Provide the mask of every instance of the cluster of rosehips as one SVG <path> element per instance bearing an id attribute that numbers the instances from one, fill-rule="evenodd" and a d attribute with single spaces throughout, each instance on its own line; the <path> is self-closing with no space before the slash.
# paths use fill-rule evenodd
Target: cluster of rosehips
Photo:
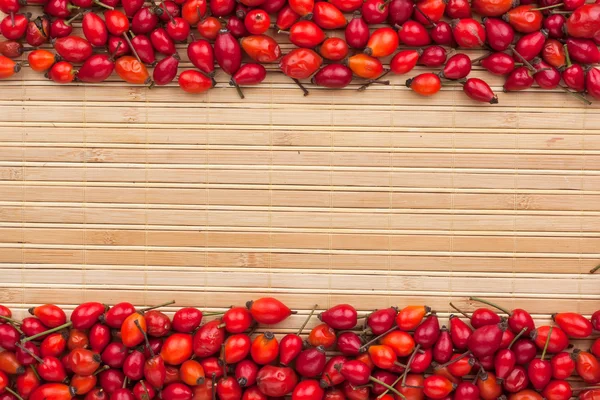
<path id="1" fill-rule="evenodd" d="M 443 70 L 438 73 L 424 73 L 407 80 L 406 85 L 419 94 L 431 95 L 439 91 L 444 82 L 462 84 L 465 93 L 475 100 L 493 103 L 498 99 L 487 83 L 477 78 L 468 78 L 472 65 L 478 63 L 493 74 L 506 76 L 504 91 L 515 91 L 530 88 L 535 82 L 542 89 L 560 88 L 589 103 L 584 94 L 600 99 L 600 69 L 585 67 L 600 62 L 600 0 L 587 5 L 584 0 L 545 0 L 520 0 L 518 7 L 510 0 L 212 0 L 162 0 L 157 4 L 143 0 L 0 0 L 0 10 L 8 15 L 0 22 L 0 32 L 7 40 L 0 43 L 0 78 L 8 77 L 20 69 L 21 64 L 10 60 L 29 50 L 28 66 L 61 84 L 75 80 L 95 83 L 105 81 L 114 70 L 125 81 L 135 84 L 165 85 L 177 78 L 182 90 L 193 93 L 203 92 L 214 86 L 215 63 L 231 78 L 230 84 L 244 97 L 238 85 L 254 85 L 264 81 L 267 71 L 263 65 L 278 62 L 280 70 L 295 81 L 307 94 L 301 80 L 311 79 L 317 86 L 337 88 L 348 86 L 354 78 L 364 79 L 362 90 L 374 83 L 390 84 L 380 79 L 387 73 L 406 74 L 418 64 Z M 296 48 L 284 55 L 277 41 L 266 33 L 273 26 L 279 35 L 287 34 Z M 180 72 L 176 43 L 187 43 L 187 56 L 195 68 Z M 453 54 L 452 48 L 490 50 L 489 54 L 475 61 L 462 53 Z M 44 14 L 32 20 L 30 15 L 19 11 L 23 5 L 43 5 Z M 81 19 L 84 37 L 73 35 L 73 22 Z M 345 37 L 327 36 L 326 31 L 345 29 Z M 51 42 L 54 52 L 37 48 Z M 355 13 L 349 23 L 344 13 Z M 190 32 L 196 26 L 199 40 Z M 397 52 L 400 45 L 413 48 Z M 389 70 L 383 66 L 390 56 Z M 484 19 L 473 19 L 474 13 Z M 244 53 L 250 58 L 244 63 Z M 154 67 L 151 74 L 146 66 Z"/>
<path id="2" fill-rule="evenodd" d="M 306 340 L 301 335 L 316 309 L 316 305 L 298 332 L 278 338 L 270 331 L 257 331 L 261 326 L 279 324 L 294 312 L 275 298 L 265 297 L 249 303 L 244 307 L 232 307 L 223 313 L 204 313 L 194 307 L 180 308 L 171 318 L 156 308 L 164 305 L 142 309 L 125 302 L 109 307 L 97 302 L 84 303 L 75 308 L 69 317 L 59 306 L 48 304 L 30 308 L 32 316 L 16 322 L 8 308 L 0 306 L 0 400 L 69 400 L 75 398 L 87 400 L 278 400 L 290 394 L 293 400 L 448 400 L 568 400 L 576 393 L 581 400 L 600 399 L 600 375 L 600 337 L 587 352 L 570 348 L 569 339 L 589 338 L 595 330 L 600 332 L 600 310 L 589 320 L 580 314 L 569 312 L 554 314 L 555 326 L 535 326 L 532 316 L 523 309 L 506 310 L 482 299 L 470 298 L 499 308 L 508 317 L 503 317 L 488 308 L 478 308 L 468 317 L 467 323 L 454 315 L 450 315 L 449 328 L 441 326 L 436 313 L 425 306 L 390 307 L 359 316 L 356 309 L 348 304 L 337 305 L 319 314 L 320 323 L 312 328 Z M 576 373 L 588 387 L 572 387 L 569 378 Z M 202 324 L 206 315 L 214 319 Z"/>

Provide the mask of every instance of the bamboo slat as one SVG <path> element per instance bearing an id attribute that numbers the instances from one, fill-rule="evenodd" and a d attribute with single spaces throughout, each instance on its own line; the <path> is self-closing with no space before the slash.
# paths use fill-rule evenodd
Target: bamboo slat
<path id="1" fill-rule="evenodd" d="M 114 75 L 104 84 L 59 86 L 28 69 L 0 83 L 0 289 L 0 300 L 22 317 L 30 305 L 55 301 L 69 309 L 88 299 L 111 303 L 127 300 L 141 306 L 176 299 L 176 307 L 192 305 L 216 311 L 264 295 L 274 295 L 300 312 L 273 330 L 279 334 L 296 329 L 316 302 L 320 309 L 346 301 L 362 310 L 425 302 L 447 319 L 450 301 L 471 311 L 468 295 L 487 297 L 508 307 L 526 307 L 540 323 L 548 323 L 551 312 L 573 310 L 589 315 L 598 309 L 600 275 L 588 273 L 600 260 L 600 101 L 588 107 L 560 91 L 535 88 L 518 94 L 501 93 L 503 78 L 491 76 L 476 65 L 471 76 L 485 78 L 499 95 L 500 104 L 491 107 L 470 101 L 457 85 L 447 85 L 434 98 L 420 98 L 404 86 L 407 76 L 390 76 L 390 86 L 376 85 L 359 94 L 360 79 L 344 90 L 326 90 L 307 85 L 312 94 L 306 96 L 272 64 L 265 84 L 244 90 L 247 99 L 240 101 L 222 70 L 216 73 L 217 87 L 202 96 L 187 95 L 174 84 L 149 89 L 123 83 Z M 182 45 L 178 45 L 182 69 L 192 68 Z M 285 52 L 292 47 L 283 34 L 278 36 Z M 484 53 L 477 50 L 466 52 L 474 58 Z M 419 65 L 414 74 L 428 70 Z"/>

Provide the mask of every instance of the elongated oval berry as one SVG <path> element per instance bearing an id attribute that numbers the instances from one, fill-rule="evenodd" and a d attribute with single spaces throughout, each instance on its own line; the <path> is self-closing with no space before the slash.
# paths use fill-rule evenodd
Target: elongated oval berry
<path id="1" fill-rule="evenodd" d="M 525 4 L 511 9 L 503 16 L 504 20 L 510 24 L 516 31 L 523 33 L 530 33 L 538 31 L 541 29 L 543 21 L 543 15 L 540 10 L 536 10 L 537 5 Z"/>
<path id="2" fill-rule="evenodd" d="M 439 337 L 440 333 L 440 327 L 438 317 L 433 311 L 415 330 L 413 335 L 414 341 L 424 349 L 430 348 L 435 344 Z"/>
<path id="3" fill-rule="evenodd" d="M 502 340 L 502 334 L 506 327 L 504 324 L 496 324 L 494 325 L 488 325 L 480 327 L 473 332 L 469 338 L 468 343 L 468 347 L 475 357 L 481 358 L 493 355 L 499 348 Z"/>
<path id="4" fill-rule="evenodd" d="M 241 39 L 240 43 L 244 51 L 254 60 L 261 63 L 270 63 L 275 61 L 281 57 L 281 50 L 279 45 L 272 37 L 265 35 L 256 35 L 254 36 L 248 36 Z"/>
<path id="5" fill-rule="evenodd" d="M 317 2 L 314 7 L 313 14 L 313 21 L 319 26 L 323 29 L 340 29 L 346 26 L 346 20 L 343 14 L 336 6 L 331 3 L 327 2 Z"/>
<path id="6" fill-rule="evenodd" d="M 465 18 L 457 21 L 453 20 L 453 35 L 456 42 L 460 47 L 467 48 L 480 47 L 484 45 L 486 40 L 486 32 L 482 24 L 475 20 L 470 18 Z"/>
<path id="7" fill-rule="evenodd" d="M 73 328 L 78 329 L 88 329 L 98 322 L 101 316 L 107 311 L 108 307 L 102 303 L 96 302 L 86 302 L 88 303 L 83 303 L 75 308 L 72 313 L 70 319 L 73 324 Z"/>
<path id="8" fill-rule="evenodd" d="M 319 319 L 335 329 L 344 330 L 352 329 L 356 326 L 357 320 L 357 313 L 356 309 L 352 306 L 348 304 L 339 304 L 318 315 Z"/>
<path id="9" fill-rule="evenodd" d="M 179 64 L 179 58 L 176 53 L 175 55 L 166 57 L 157 63 L 154 69 L 153 74 L 153 81 L 158 85 L 165 85 L 171 82 L 176 77 Z"/>
<path id="10" fill-rule="evenodd" d="M 314 76 L 311 81 L 316 85 L 331 88 L 342 88 L 348 86 L 352 80 L 352 71 L 347 67 L 341 64 L 329 64 L 320 69 Z M 346 340 L 340 344 L 341 335 L 338 337 L 338 348 L 343 352 L 342 348 L 348 351 L 345 347 Z M 347 334 L 352 334 L 351 332 L 347 332 Z M 341 334 L 345 336 L 346 333 Z M 356 354 L 358 354 L 357 350 Z"/>
<path id="11" fill-rule="evenodd" d="M 485 18 L 483 21 L 486 32 L 488 45 L 495 51 L 504 51 L 512 44 L 515 34 L 514 30 L 511 25 L 498 18 Z"/>
<path id="12" fill-rule="evenodd" d="M 586 76 L 585 86 L 586 86 L 587 93 L 591 96 L 596 99 L 600 99 L 600 69 L 596 68 L 591 68 L 588 72 Z"/>
<path id="13" fill-rule="evenodd" d="M 306 79 L 312 76 L 321 66 L 323 59 L 314 50 L 299 48 L 291 51 L 280 60 L 279 66 L 283 73 L 288 76 L 295 79 Z M 260 323 L 273 324 L 280 322 L 291 314 L 291 310 L 277 300 L 270 298 L 264 298 L 270 300 L 262 300 L 259 307 L 252 304 L 250 309 L 254 318 Z M 273 309 L 268 314 L 267 309 Z M 261 322 L 261 320 L 266 321 L 274 321 L 272 322 Z"/>
<path id="14" fill-rule="evenodd" d="M 261 368 L 257 376 L 257 384 L 261 392 L 268 396 L 275 397 L 282 397 L 290 393 L 297 384 L 298 382 L 298 378 L 294 370 L 288 367 L 279 367 L 268 365 Z"/>
<path id="15" fill-rule="evenodd" d="M 380 60 L 374 57 L 369 56 L 363 53 L 364 54 L 357 54 L 353 56 L 348 59 L 348 67 L 352 70 L 354 74 L 362 78 L 367 79 L 375 79 L 379 77 L 383 72 L 383 65 Z"/>
<path id="16" fill-rule="evenodd" d="M 367 318 L 367 325 L 371 330 L 374 335 L 378 335 L 382 334 L 386 332 L 394 326 L 395 320 L 398 310 L 396 307 L 389 307 L 384 309 L 373 311 Z"/>
<path id="17" fill-rule="evenodd" d="M 319 54 L 326 59 L 333 61 L 340 61 L 344 59 L 348 54 L 348 45 L 344 39 L 335 37 L 331 37 L 326 39 L 321 45 L 318 50 Z"/>
<path id="18" fill-rule="evenodd" d="M 356 49 L 363 49 L 367 45 L 370 35 L 369 27 L 358 11 L 353 17 L 346 27 L 345 32 L 345 39 L 349 46 Z"/>
<path id="19" fill-rule="evenodd" d="M 435 74 L 431 73 L 424 73 L 417 76 L 406 81 L 406 86 L 410 88 L 415 92 L 423 96 L 429 96 L 433 95 L 438 92 L 441 88 L 441 81 L 439 77 Z"/>
<path id="20" fill-rule="evenodd" d="M 488 84 L 484 81 L 478 78 L 469 78 L 463 86 L 463 90 L 466 94 L 468 96 L 474 100 L 484 102 L 482 103 L 498 104 L 498 96 L 496 96 Z"/>
<path id="21" fill-rule="evenodd" d="M 423 51 L 419 49 L 417 50 L 403 50 L 397 53 L 392 59 L 390 63 L 390 67 L 391 71 L 395 74 L 405 74 L 411 71 L 416 65 Z"/>
<path id="22" fill-rule="evenodd" d="M 472 65 L 471 60 L 467 55 L 463 54 L 456 54 L 449 58 L 441 73 L 444 78 L 449 79 L 456 80 L 464 78 L 471 72 Z"/>
<path id="23" fill-rule="evenodd" d="M 395 30 L 388 27 L 376 29 L 370 37 L 364 52 L 368 55 L 375 57 L 385 57 L 391 55 L 397 48 L 399 44 L 399 39 Z"/>

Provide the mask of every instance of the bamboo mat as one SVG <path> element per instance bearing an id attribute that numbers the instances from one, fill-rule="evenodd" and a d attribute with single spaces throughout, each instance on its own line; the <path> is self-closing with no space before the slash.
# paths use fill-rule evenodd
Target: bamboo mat
<path id="1" fill-rule="evenodd" d="M 532 90 L 517 94 L 499 94 L 500 105 L 479 105 L 468 99 L 458 87 L 447 86 L 434 98 L 420 98 L 402 85 L 407 76 L 391 78 L 391 86 L 373 86 L 359 94 L 359 82 L 344 90 L 311 89 L 308 97 L 283 76 L 273 71 L 259 88 L 245 88 L 246 100 L 240 100 L 222 73 L 217 74 L 218 87 L 203 95 L 187 95 L 173 85 L 148 89 L 124 84 L 115 78 L 105 84 L 58 86 L 26 68 L 0 85 L 0 302 L 24 312 L 31 305 L 53 301 L 70 308 L 88 299 L 111 303 L 127 300 L 141 306 L 176 299 L 176 306 L 192 305 L 215 310 L 265 295 L 276 296 L 301 313 L 281 326 L 282 331 L 299 325 L 315 302 L 322 308 L 348 301 L 362 310 L 418 303 L 428 304 L 443 314 L 449 312 L 448 301 L 472 309 L 465 296 L 482 295 L 509 307 L 524 307 L 546 322 L 551 312 L 570 310 L 590 314 L 600 307 L 600 276 L 587 273 L 600 261 L 600 106 L 585 106 L 563 92 Z M 483 76 L 500 92 L 502 80 L 475 69 L 473 76 Z M 182 47 L 182 68 L 190 67 Z"/>

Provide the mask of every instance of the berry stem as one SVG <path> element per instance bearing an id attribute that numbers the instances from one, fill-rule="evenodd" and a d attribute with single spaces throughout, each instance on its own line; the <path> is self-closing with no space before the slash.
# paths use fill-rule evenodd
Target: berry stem
<path id="1" fill-rule="evenodd" d="M 490 56 L 490 55 L 494 53 L 488 52 L 488 53 L 472 60 L 471 61 L 472 64 L 475 64 Z"/>
<path id="2" fill-rule="evenodd" d="M 149 397 L 149 392 L 146 386 L 144 381 L 142 380 L 141 379 L 140 384 L 145 393 L 145 397 L 146 395 L 147 399 L 142 399 L 145 400 L 149 400 L 150 396 Z"/>
<path id="3" fill-rule="evenodd" d="M 403 373 L 402 376 L 402 382 L 401 386 L 404 387 L 406 384 L 406 378 L 410 370 L 411 365 L 417 353 L 419 352 L 420 348 L 420 344 L 417 344 L 412 354 L 407 363 L 407 367 Z"/>
<path id="4" fill-rule="evenodd" d="M 466 318 L 470 320 L 471 318 L 471 316 L 470 316 L 463 311 L 457 307 L 451 302 L 449 304 L 454 310 L 458 312 Z"/>
<path id="5" fill-rule="evenodd" d="M 15 345 L 21 349 L 32 357 L 39 363 L 43 363 L 44 361 L 34 353 L 19 343 L 15 343 Z"/>
<path id="6" fill-rule="evenodd" d="M 531 71 L 535 73 L 535 72 L 539 72 L 533 67 L 533 65 L 526 60 L 515 48 L 515 47 L 511 45 L 509 48 L 525 65 Z"/>
<path id="7" fill-rule="evenodd" d="M 370 85 L 375 84 L 389 85 L 390 81 L 389 80 L 383 81 L 381 81 L 382 78 L 389 74 L 391 70 L 387 69 L 381 76 L 376 79 L 371 79 L 367 81 L 368 82 L 358 88 L 357 91 L 361 92 L 367 89 Z"/>
<path id="8" fill-rule="evenodd" d="M 557 4 L 552 5 L 536 8 L 529 10 L 531 11 L 541 11 L 561 7 L 565 4 L 563 3 L 559 3 Z"/>
<path id="9" fill-rule="evenodd" d="M 172 15 L 167 8 L 166 4 L 165 4 L 164 0 L 160 0 L 160 2 L 163 8 L 164 12 L 166 12 L 168 17 L 169 17 L 171 23 L 175 23 L 174 19 Z"/>
<path id="10" fill-rule="evenodd" d="M 552 332 L 553 331 L 553 327 L 550 327 L 545 343 L 541 357 L 542 362 L 543 361 L 545 357 L 550 341 Z"/>
<path id="11" fill-rule="evenodd" d="M 9 317 L 4 316 L 0 315 L 0 319 L 7 321 L 14 325 L 21 325 L 21 323 Z"/>
<path id="12" fill-rule="evenodd" d="M 369 380 L 386 388 L 402 398 L 403 399 L 407 398 L 401 393 L 397 390 L 391 386 L 380 380 L 375 378 L 372 375 L 371 377 L 370 375 Z"/>
<path id="13" fill-rule="evenodd" d="M 174 300 L 172 300 L 158 305 L 157 305 L 141 309 L 140 312 L 142 313 L 151 310 L 174 304 L 177 302 Z"/>
<path id="14" fill-rule="evenodd" d="M 375 337 L 363 345 L 359 348 L 359 352 L 364 352 L 371 344 L 375 342 L 389 333 L 393 331 L 398 330 L 398 328 L 397 326 L 393 326 L 393 327 L 389 329 L 385 332 Z"/>
<path id="15" fill-rule="evenodd" d="M 315 304 L 313 308 L 304 322 L 299 329 L 297 333 L 297 335 L 301 335 L 302 332 L 314 314 L 317 308 L 318 308 L 318 304 Z"/>
<path id="16" fill-rule="evenodd" d="M 232 78 L 229 83 L 230 85 L 235 87 L 238 94 L 241 99 L 245 99 L 244 93 L 242 91 L 240 87 L 235 81 L 233 78 Z"/>
<path id="17" fill-rule="evenodd" d="M 512 314 L 509 310 L 489 301 L 488 300 L 477 297 L 469 297 L 469 301 L 474 301 L 489 305 L 507 314 L 507 315 L 511 315 Z"/>
<path id="18" fill-rule="evenodd" d="M 39 374 L 35 365 L 31 365 L 31 367 L 32 371 L 38 380 L 41 380 L 41 378 Z"/>
<path id="19" fill-rule="evenodd" d="M 309 92 L 299 80 L 295 78 L 292 78 L 292 79 L 299 87 L 303 92 L 305 97 L 309 95 Z"/>
<path id="20" fill-rule="evenodd" d="M 211 400 L 216 400 L 216 373 L 213 372 L 212 376 L 211 395 Z"/>
<path id="21" fill-rule="evenodd" d="M 598 271 L 599 269 L 600 271 L 600 264 L 590 270 L 591 275 L 592 274 Z"/>
<path id="22" fill-rule="evenodd" d="M 83 12 L 79 12 L 71 18 L 65 21 L 65 24 L 68 25 L 69 25 L 74 21 L 83 15 Z"/>
<path id="23" fill-rule="evenodd" d="M 128 36 L 127 37 L 127 32 L 124 32 L 123 35 L 124 38 L 136 58 L 140 63 L 141 64 L 143 64 L 136 50 L 133 46 Z M 145 309 L 142 309 L 142 311 L 143 313 Z"/>
<path id="24" fill-rule="evenodd" d="M 106 365 L 104 365 L 96 370 L 92 375 L 95 376 L 106 370 L 110 369 L 110 366 Z"/>
<path id="25" fill-rule="evenodd" d="M 148 337 L 145 330 L 143 329 L 142 328 L 139 322 L 140 321 L 136 319 L 134 322 L 137 327 L 139 330 L 143 335 L 145 342 L 146 345 L 152 358 L 155 356 L 154 352 L 149 342 Z"/>
<path id="26" fill-rule="evenodd" d="M 438 26 L 437 25 L 426 13 L 421 10 L 417 4 L 415 4 L 414 7 L 419 13 L 420 14 L 434 27 Z"/>
<path id="27" fill-rule="evenodd" d="M 591 105 L 593 103 L 592 102 L 588 100 L 583 96 L 578 93 L 573 92 L 566 88 L 560 85 L 558 87 L 560 88 L 567 93 L 574 97 L 583 102 L 587 105 Z M 599 268 L 597 267 L 593 270 L 595 273 L 595 269 Z"/>
<path id="28" fill-rule="evenodd" d="M 567 44 L 564 44 L 563 47 L 565 54 L 566 61 L 567 65 L 567 68 L 571 66 L 572 64 Z"/>
<path id="29" fill-rule="evenodd" d="M 114 7 L 107 5 L 98 0 L 94 0 L 93 3 L 99 6 L 110 10 L 114 10 Z"/>
<path id="30" fill-rule="evenodd" d="M 72 322 L 70 321 L 66 323 L 56 327 L 36 334 L 25 338 L 21 340 L 21 344 L 38 338 L 60 330 L 71 326 Z"/>
<path id="31" fill-rule="evenodd" d="M 439 369 L 444 368 L 466 357 L 471 355 L 471 351 L 466 351 L 466 352 L 461 354 L 460 356 L 450 360 L 450 361 L 447 362 L 438 366 Z"/>
<path id="32" fill-rule="evenodd" d="M 512 345 L 527 331 L 527 328 L 525 327 L 518 333 L 510 343 L 507 349 L 511 349 Z"/>
<path id="33" fill-rule="evenodd" d="M 19 400 L 23 400 L 23 398 L 17 393 L 13 390 L 7 386 L 6 388 L 5 386 L 5 390 L 13 395 Z"/>

